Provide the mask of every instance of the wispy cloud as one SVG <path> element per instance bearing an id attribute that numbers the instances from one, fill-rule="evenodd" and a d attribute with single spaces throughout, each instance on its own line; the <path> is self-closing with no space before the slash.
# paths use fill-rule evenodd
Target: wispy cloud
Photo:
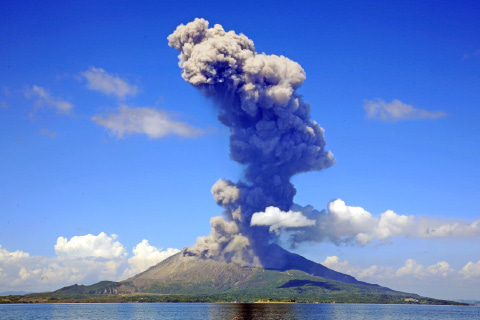
<path id="1" fill-rule="evenodd" d="M 478 50 L 474 51 L 476 52 L 464 54 L 463 58 L 464 60 L 476 57 L 480 57 L 480 49 Z"/>
<path id="2" fill-rule="evenodd" d="M 43 128 L 40 130 L 40 134 L 48 137 L 52 138 L 52 139 L 56 137 L 56 133 L 45 128 Z"/>
<path id="3" fill-rule="evenodd" d="M 104 94 L 114 96 L 120 99 L 124 99 L 127 96 L 135 96 L 138 92 L 137 86 L 129 84 L 128 82 L 115 75 L 107 73 L 104 69 L 100 68 L 91 67 L 86 71 L 82 72 L 81 74 L 87 81 L 87 88 L 93 90 L 98 91 Z"/>
<path id="4" fill-rule="evenodd" d="M 424 109 L 416 108 L 411 105 L 406 104 L 398 100 L 393 100 L 388 103 L 381 99 L 374 99 L 372 100 L 366 100 L 363 106 L 366 112 L 366 118 L 387 122 L 394 122 L 406 120 L 434 119 L 444 117 L 447 115 L 444 111 L 429 111 Z"/>
<path id="5" fill-rule="evenodd" d="M 35 107 L 36 109 L 44 107 L 50 107 L 55 109 L 59 113 L 63 113 L 65 114 L 70 112 L 73 108 L 73 104 L 58 97 L 52 96 L 49 91 L 40 86 L 34 85 L 30 88 L 24 90 L 24 94 L 26 98 L 35 100 Z"/>
<path id="6" fill-rule="evenodd" d="M 145 239 L 133 249 L 133 256 L 129 258 L 126 248 L 118 241 L 116 235 L 108 235 L 103 232 L 97 235 L 91 235 L 77 236 L 70 239 L 59 237 L 55 246 L 56 257 L 32 256 L 28 253 L 19 250 L 12 252 L 0 247 L 0 291 L 22 290 L 27 291 L 43 291 L 54 290 L 64 286 L 80 283 L 86 284 L 108 279 L 115 281 L 123 279 L 134 274 L 138 273 L 180 251 L 170 248 L 163 250 L 150 245 Z"/>
<path id="7" fill-rule="evenodd" d="M 9 87 L 5 86 L 3 87 L 2 88 L 0 92 L 1 97 L 2 95 L 2 100 L 0 100 L 0 109 L 5 109 L 9 107 L 9 103 L 7 102 L 8 101 L 3 99 L 8 99 L 11 94 L 10 95 L 10 91 Z"/>
<path id="8" fill-rule="evenodd" d="M 92 119 L 94 122 L 106 128 L 114 135 L 121 138 L 129 134 L 145 134 L 152 138 L 161 138 L 170 135 L 177 135 L 183 137 L 193 137 L 203 134 L 203 130 L 192 126 L 186 123 L 173 120 L 165 111 L 147 107 L 136 108 L 132 108 L 122 104 L 118 109 L 118 113 L 111 113 L 103 115 L 95 115 Z"/>

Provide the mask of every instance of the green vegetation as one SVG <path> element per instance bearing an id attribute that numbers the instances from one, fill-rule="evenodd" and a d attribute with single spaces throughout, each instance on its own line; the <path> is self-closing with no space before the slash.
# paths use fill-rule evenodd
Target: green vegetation
<path id="1" fill-rule="evenodd" d="M 66 287 L 53 292 L 0 297 L 0 303 L 107 302 L 269 302 L 332 303 L 432 304 L 460 304 L 455 302 L 422 297 L 418 295 L 395 291 L 381 286 L 358 281 L 350 276 L 336 272 L 297 255 L 292 254 L 278 247 L 271 248 L 277 251 L 278 257 L 282 255 L 295 270 L 269 270 L 261 268 L 241 267 L 235 264 L 192 256 L 182 253 L 176 254 L 143 272 L 122 282 L 103 281 L 92 285 L 75 285 Z"/>
<path id="2" fill-rule="evenodd" d="M 149 292 L 135 292 L 132 282 L 113 282 L 105 281 L 89 286 L 75 285 L 63 288 L 54 292 L 33 294 L 17 296 L 0 297 L 0 303 L 27 303 L 88 302 L 92 303 L 103 302 L 273 302 L 324 303 L 363 303 L 402 304 L 408 303 L 429 304 L 459 304 L 455 302 L 422 297 L 417 295 L 400 292 L 378 286 L 353 284 L 349 284 L 313 276 L 297 270 L 291 270 L 283 272 L 261 269 L 257 269 L 241 283 L 229 287 L 224 284 L 219 287 L 207 281 L 196 283 L 181 284 L 177 281 L 170 283 L 166 282 L 162 283 L 154 282 L 149 288 Z M 196 294 L 186 293 L 195 291 L 200 292 Z"/>

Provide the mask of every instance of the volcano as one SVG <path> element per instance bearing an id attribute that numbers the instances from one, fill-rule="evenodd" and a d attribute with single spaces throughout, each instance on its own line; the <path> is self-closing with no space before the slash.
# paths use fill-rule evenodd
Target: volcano
<path id="1" fill-rule="evenodd" d="M 47 302 L 51 300 L 77 302 L 144 302 L 148 301 L 165 302 L 318 302 L 371 303 L 411 303 L 434 304 L 459 304 L 455 302 L 422 297 L 415 294 L 396 291 L 385 287 L 360 281 L 349 275 L 337 272 L 294 253 L 289 252 L 277 245 L 272 244 L 265 248 L 265 253 L 277 263 L 262 268 L 243 266 L 230 262 L 221 261 L 192 254 L 187 248 L 139 274 L 121 282 L 103 281 L 89 286 L 75 285 L 63 288 L 51 293 L 29 295 L 31 299 L 42 299 Z"/>
<path id="2" fill-rule="evenodd" d="M 262 300 L 289 301 L 388 303 L 449 303 L 392 290 L 378 285 L 359 281 L 352 276 L 337 272 L 303 257 L 289 252 L 274 244 L 284 235 L 289 236 L 292 246 L 302 241 L 321 241 L 329 239 L 339 244 L 342 237 L 352 238 L 352 234 L 333 233 L 335 219 L 324 220 L 325 212 L 295 205 L 293 200 L 297 191 L 290 179 L 297 174 L 326 169 L 335 164 L 335 157 L 326 147 L 325 130 L 310 118 L 310 107 L 296 91 L 306 79 L 306 73 L 298 63 L 285 57 L 256 52 L 253 41 L 243 34 L 225 30 L 219 23 L 210 28 L 208 21 L 198 18 L 186 25 L 180 24 L 168 38 L 168 45 L 178 51 L 179 65 L 183 79 L 209 98 L 219 111 L 218 118 L 230 131 L 230 158 L 243 166 L 242 180 L 235 182 L 221 178 L 213 185 L 211 192 L 217 204 L 223 208 L 223 216 L 211 217 L 210 222 L 212 227 L 210 235 L 198 237 L 194 245 L 129 279 L 119 282 L 102 282 L 89 286 L 71 286 L 52 292 L 52 299 L 109 299 L 115 301 L 254 301 Z M 340 222 L 348 227 L 348 221 Z"/>
<path id="3" fill-rule="evenodd" d="M 270 271 L 274 274 L 287 273 L 291 270 L 302 272 L 309 276 L 343 283 L 370 286 L 378 286 L 357 280 L 353 277 L 330 269 L 320 264 L 288 251 L 275 244 L 271 244 L 265 250 L 265 260 L 272 263 L 263 268 L 253 267 L 240 267 L 234 263 L 205 258 L 190 254 L 187 249 L 170 257 L 145 271 L 133 277 L 122 282 L 127 285 L 132 285 L 136 288 L 140 288 L 142 292 L 171 293 L 191 294 L 220 292 L 239 287 L 256 284 L 251 281 L 258 274 Z M 174 283 L 182 285 L 175 288 L 171 287 Z M 198 287 L 207 289 L 198 291 Z"/>

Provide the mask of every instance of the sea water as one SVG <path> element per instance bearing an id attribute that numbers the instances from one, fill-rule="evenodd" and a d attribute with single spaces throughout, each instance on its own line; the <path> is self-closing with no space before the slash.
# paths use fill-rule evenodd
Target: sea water
<path id="1" fill-rule="evenodd" d="M 443 320 L 471 320 L 480 319 L 480 307 L 462 306 L 397 305 L 349 304 L 323 304 L 273 303 L 267 304 L 257 303 L 253 304 L 231 303 L 226 304 L 188 303 L 127 303 L 95 304 L 22 304 L 0 305 L 0 320 L 102 320 L 106 319 L 133 320 L 143 320 L 156 319 L 169 320 L 176 319 L 180 320 L 219 319 L 236 319 L 240 320 L 253 319 L 278 320 L 284 319 L 301 320 L 310 319 L 333 320 L 369 320 L 373 319 L 404 320 L 410 319 L 421 320 L 430 320 L 434 319 Z"/>

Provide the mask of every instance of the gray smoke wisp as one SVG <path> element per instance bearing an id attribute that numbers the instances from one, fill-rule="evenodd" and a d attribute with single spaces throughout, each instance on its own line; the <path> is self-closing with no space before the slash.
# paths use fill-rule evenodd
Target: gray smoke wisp
<path id="1" fill-rule="evenodd" d="M 179 51 L 179 64 L 184 79 L 210 97 L 220 108 L 218 119 L 230 129 L 230 158 L 245 166 L 244 181 L 235 182 L 219 179 L 211 189 L 216 202 L 225 209 L 223 217 L 213 217 L 211 221 L 212 231 L 209 236 L 199 238 L 194 246 L 186 251 L 191 254 L 251 266 L 265 266 L 266 262 L 262 260 L 262 252 L 277 234 L 269 231 L 269 226 L 251 223 L 252 215 L 272 207 L 280 209 L 268 211 L 285 213 L 291 209 L 296 191 L 290 180 L 295 174 L 331 167 L 335 162 L 332 153 L 325 150 L 324 130 L 314 121 L 310 120 L 310 107 L 296 92 L 306 78 L 306 74 L 299 64 L 283 56 L 255 53 L 254 42 L 242 34 L 237 34 L 233 31 L 225 32 L 222 26 L 217 24 L 212 28 L 208 28 L 209 22 L 203 19 L 196 19 L 186 25 L 180 25 L 168 38 L 169 46 Z"/>

